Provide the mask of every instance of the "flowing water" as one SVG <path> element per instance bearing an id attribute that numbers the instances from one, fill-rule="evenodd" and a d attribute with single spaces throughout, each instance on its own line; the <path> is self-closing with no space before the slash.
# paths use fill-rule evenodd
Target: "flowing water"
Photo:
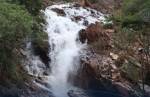
<path id="1" fill-rule="evenodd" d="M 80 66 L 80 59 L 81 55 L 86 53 L 85 48 L 87 47 L 86 43 L 82 44 L 79 39 L 79 34 L 80 30 L 85 29 L 86 29 L 88 25 L 98 22 L 105 23 L 105 16 L 107 16 L 95 10 L 89 8 L 85 8 L 77 6 L 74 6 L 74 4 L 61 4 L 57 5 L 53 5 L 49 7 L 48 7 L 43 11 L 44 13 L 46 22 L 45 29 L 48 35 L 48 40 L 49 46 L 50 46 L 48 55 L 51 60 L 49 64 L 44 64 L 41 60 L 39 56 L 34 55 L 32 50 L 32 46 L 30 42 L 27 45 L 27 50 L 24 52 L 22 51 L 26 57 L 26 60 L 23 62 L 25 66 L 24 66 L 29 75 L 33 76 L 33 82 L 37 85 L 42 89 L 46 90 L 49 94 L 45 97 L 125 97 L 119 95 L 120 93 L 116 92 L 112 92 L 110 88 L 109 91 L 108 91 L 102 88 L 103 89 L 97 91 L 92 89 L 86 90 L 80 89 L 72 85 L 70 81 L 70 75 L 72 74 L 74 75 L 78 72 L 76 72 Z M 137 97 L 135 96 L 129 96 L 132 97 Z M 31 96 L 34 97 L 38 97 L 36 96 Z M 42 96 L 37 96 L 40 97 Z"/>
<path id="2" fill-rule="evenodd" d="M 77 7 L 73 7 L 73 4 L 63 4 L 59 5 L 54 5 L 47 8 L 44 13 L 45 13 L 47 23 L 46 28 L 46 32 L 48 33 L 49 39 L 50 48 L 49 55 L 51 59 L 51 64 L 50 62 L 51 69 L 51 73 L 49 77 L 48 78 L 48 83 L 50 84 L 53 94 L 57 97 L 67 97 L 67 92 L 73 87 L 68 81 L 69 72 L 71 72 L 76 71 L 73 69 L 77 69 L 74 67 L 79 67 L 76 65 L 80 65 L 80 63 L 78 62 L 80 54 L 80 53 L 85 46 L 85 44 L 81 44 L 81 43 L 78 39 L 79 36 L 78 35 L 80 30 L 86 28 L 86 26 L 84 26 L 84 22 L 87 21 L 88 23 L 89 24 L 94 23 L 97 21 L 104 21 L 104 16 L 100 13 L 94 10 L 89 9 L 85 9 L 81 7 L 75 8 Z M 79 16 L 84 18 L 78 21 L 74 20 L 75 17 Z M 59 11 L 64 11 L 63 14 L 64 15 L 55 12 L 55 10 L 58 10 L 59 8 Z M 93 15 L 92 13 L 93 11 Z"/>
<path id="3" fill-rule="evenodd" d="M 41 74 L 47 70 L 46 68 L 40 60 L 39 57 L 35 56 L 32 55 L 30 50 L 27 51 L 29 51 L 27 55 L 28 60 L 27 66 L 25 66 L 30 75 L 33 75 L 39 77 L 39 76 L 43 78 L 42 80 L 44 84 L 45 83 L 49 85 L 48 86 L 44 86 L 40 83 L 34 82 L 38 85 L 43 88 L 48 90 L 53 93 L 54 97 L 68 97 L 68 94 L 67 94 L 69 90 L 76 89 L 69 81 L 69 76 L 70 72 L 75 74 L 77 69 L 80 68 L 80 64 L 79 59 L 82 52 L 83 54 L 83 49 L 86 48 L 86 44 L 82 44 L 79 40 L 79 31 L 87 28 L 87 26 L 93 23 L 100 22 L 105 23 L 105 15 L 95 10 L 88 8 L 79 7 L 75 7 L 74 4 L 62 4 L 58 5 L 54 5 L 46 8 L 44 12 L 45 18 L 47 23 L 45 26 L 45 31 L 46 31 L 48 35 L 50 48 L 49 51 L 49 56 L 51 60 L 49 64 L 51 69 L 48 75 L 46 76 Z"/>

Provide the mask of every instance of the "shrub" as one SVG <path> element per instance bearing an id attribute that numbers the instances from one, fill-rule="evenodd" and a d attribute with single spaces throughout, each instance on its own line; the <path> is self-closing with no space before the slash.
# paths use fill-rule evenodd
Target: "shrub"
<path id="1" fill-rule="evenodd" d="M 146 83 L 148 83 L 143 80 L 148 79 L 145 77 L 146 73 L 150 71 L 149 63 L 150 63 L 149 59 L 150 57 L 150 18 L 150 0 L 124 0 L 123 3 L 122 9 L 116 12 L 120 14 L 114 14 L 114 19 L 117 25 L 116 30 L 117 33 L 114 36 L 115 49 L 117 49 L 117 51 L 124 52 L 128 55 L 126 56 L 131 56 L 138 62 L 142 65 L 141 69 L 140 67 L 141 75 L 139 79 L 142 80 L 142 84 Z M 126 70 L 132 71 L 132 68 L 130 68 Z M 138 79 L 134 81 L 138 83 Z M 124 64 L 120 64 L 123 65 L 124 67 Z M 133 77 L 134 75 L 130 76 Z M 126 60 L 130 61 L 127 59 L 126 59 Z M 132 72 L 135 73 L 135 71 Z"/>
<path id="2" fill-rule="evenodd" d="M 19 50 L 22 46 L 26 38 L 31 34 L 32 30 L 32 26 L 33 22 L 32 18 L 28 12 L 21 6 L 15 4 L 11 4 L 3 2 L 0 2 L 0 37 L 0 75 L 1 77 L 3 73 L 3 76 L 8 77 L 6 76 L 13 77 L 18 73 L 17 69 L 20 67 L 16 67 L 20 64 L 20 52 Z"/>
<path id="3" fill-rule="evenodd" d="M 144 23 L 144 25 L 147 24 L 149 25 L 150 23 L 150 0 L 124 0 L 122 8 L 120 12 L 121 12 L 120 14 L 116 15 L 115 14 L 115 19 L 121 22 L 121 25 L 124 27 L 130 27 L 134 28 L 134 27 L 138 28 L 142 26 Z"/>
<path id="4" fill-rule="evenodd" d="M 35 16 L 38 15 L 40 10 L 41 10 L 42 6 L 43 0 L 3 0 L 1 1 L 5 2 L 3 1 L 11 3 L 16 4 L 24 5 L 25 7 L 29 12 L 30 13 Z"/>

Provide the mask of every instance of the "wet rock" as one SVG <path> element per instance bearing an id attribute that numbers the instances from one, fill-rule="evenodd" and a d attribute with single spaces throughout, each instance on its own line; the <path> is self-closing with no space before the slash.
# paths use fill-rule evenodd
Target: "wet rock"
<path id="1" fill-rule="evenodd" d="M 44 76 L 47 76 L 51 73 L 50 72 L 49 70 L 45 70 L 43 73 Z"/>
<path id="2" fill-rule="evenodd" d="M 76 16 L 74 17 L 75 21 L 79 21 L 83 18 L 85 17 L 80 16 Z"/>
<path id="3" fill-rule="evenodd" d="M 89 22 L 85 20 L 83 24 L 84 26 L 88 26 L 89 24 Z"/>
<path id="4" fill-rule="evenodd" d="M 77 90 L 79 91 L 77 91 L 75 90 L 71 90 L 68 92 L 68 96 L 71 97 L 89 97 L 87 94 L 82 91 Z"/>
<path id="5" fill-rule="evenodd" d="M 79 34 L 79 38 L 82 43 L 85 43 L 87 39 L 87 34 L 85 30 L 83 29 L 81 30 L 80 30 Z"/>
<path id="6" fill-rule="evenodd" d="M 41 44 L 36 42 L 32 42 L 33 49 L 35 54 L 36 55 L 40 56 L 40 57 L 45 65 L 48 67 L 50 66 L 48 65 L 50 61 L 50 59 L 48 55 L 49 49 L 49 45 L 48 41 L 43 41 Z"/>
<path id="7" fill-rule="evenodd" d="M 56 8 L 52 8 L 54 9 L 50 9 L 52 10 L 57 13 L 57 14 L 61 16 L 65 16 L 66 15 L 64 11 L 64 10 Z"/>

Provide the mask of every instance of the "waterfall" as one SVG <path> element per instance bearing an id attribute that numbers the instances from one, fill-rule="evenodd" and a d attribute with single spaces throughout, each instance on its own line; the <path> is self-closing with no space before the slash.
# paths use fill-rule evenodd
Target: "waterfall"
<path id="1" fill-rule="evenodd" d="M 50 84 L 52 93 L 57 97 L 67 97 L 67 93 L 70 88 L 72 88 L 68 81 L 68 74 L 73 71 L 76 64 L 79 65 L 81 64 L 76 62 L 79 62 L 77 61 L 80 55 L 80 53 L 84 47 L 84 44 L 81 44 L 78 40 L 78 34 L 81 29 L 85 29 L 87 27 L 83 25 L 85 21 L 88 21 L 89 24 L 94 23 L 101 20 L 102 21 L 104 20 L 104 16 L 96 11 L 91 9 L 85 9 L 81 7 L 77 8 L 72 6 L 74 5 L 72 4 L 62 4 L 60 5 L 54 5 L 49 7 L 44 11 L 46 18 L 47 25 L 46 26 L 46 32 L 48 33 L 49 39 L 50 48 L 49 52 L 49 56 L 51 59 L 51 64 L 50 62 L 51 69 L 51 73 L 49 77 L 48 78 L 48 83 Z M 77 16 L 82 16 L 83 18 L 79 21 L 78 22 L 72 19 L 76 17 Z M 62 16 L 62 13 L 61 15 L 57 12 L 54 10 L 63 11 L 64 11 Z M 92 10 L 94 13 L 94 15 L 92 15 Z"/>
<path id="2" fill-rule="evenodd" d="M 47 70 L 47 68 L 43 62 L 41 61 L 39 57 L 34 55 L 31 50 L 32 49 L 31 44 L 30 42 L 28 46 L 27 47 L 27 52 L 24 54 L 27 56 L 27 60 L 23 63 L 27 64 L 23 67 L 27 70 L 29 74 L 36 77 L 36 79 L 40 80 L 41 83 L 35 81 L 34 82 L 39 86 L 53 93 L 54 97 L 68 97 L 67 95 L 68 91 L 74 89 L 74 88 L 69 81 L 70 72 L 75 74 L 77 70 L 80 66 L 80 59 L 81 53 L 83 53 L 84 49 L 86 46 L 86 44 L 82 44 L 79 40 L 79 31 L 83 29 L 86 29 L 88 25 L 89 25 L 96 22 L 103 22 L 104 24 L 105 19 L 104 15 L 101 13 L 93 9 L 80 7 L 73 4 L 61 4 L 59 5 L 53 5 L 49 7 L 46 8 L 44 12 L 46 22 L 45 29 L 48 35 L 50 48 L 49 51 L 49 56 L 51 60 L 49 64 L 51 69 L 48 75 L 44 75 L 44 72 L 48 71 Z M 42 85 L 42 83 L 45 83 L 46 83 L 46 85 Z M 40 79 L 37 78 L 41 77 L 40 78 Z"/>
<path id="3" fill-rule="evenodd" d="M 73 68 L 74 63 L 73 63 L 75 58 L 79 57 L 79 52 L 81 49 L 83 45 L 82 45 L 78 42 L 75 40 L 77 39 L 79 30 L 83 28 L 83 27 L 72 21 L 71 20 L 71 19 L 65 17 L 57 16 L 57 14 L 51 10 L 48 9 L 44 12 L 46 13 L 48 25 L 47 26 L 47 31 L 49 38 L 49 43 L 51 48 L 50 51 L 49 55 L 51 59 L 51 67 L 52 71 L 50 76 L 49 78 L 49 82 L 51 86 L 52 90 L 52 91 L 56 97 L 67 97 L 67 95 L 66 93 L 70 87 L 67 80 L 68 80 L 68 74 Z"/>

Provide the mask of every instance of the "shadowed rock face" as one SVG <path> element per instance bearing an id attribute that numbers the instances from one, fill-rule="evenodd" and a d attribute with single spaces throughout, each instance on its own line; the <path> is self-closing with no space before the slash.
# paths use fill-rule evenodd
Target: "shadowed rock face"
<path id="1" fill-rule="evenodd" d="M 49 46 L 48 41 L 44 41 L 46 42 L 42 42 L 44 43 L 40 45 L 36 43 L 32 43 L 34 51 L 35 54 L 39 56 L 44 64 L 46 64 L 47 68 L 48 67 L 50 66 L 48 65 L 50 61 L 50 59 L 48 55 L 49 50 Z"/>
<path id="2" fill-rule="evenodd" d="M 84 63 L 83 66 L 82 70 L 81 68 L 75 80 L 75 85 L 86 90 L 92 90 L 102 92 L 101 97 L 103 95 L 110 97 L 113 95 L 117 95 L 113 97 L 134 97 L 135 96 L 131 96 L 130 93 L 130 89 L 123 86 L 122 84 L 114 83 L 110 80 L 100 76 L 99 74 L 98 76 L 98 71 L 96 71 L 97 68 L 92 66 L 92 64 Z M 101 96 L 98 94 L 98 93 L 95 93 L 95 95 L 91 96 L 93 97 L 97 97 L 99 96 L 94 96 L 97 95 Z M 107 93 L 107 94 L 103 94 L 103 92 L 102 91 L 108 92 Z M 125 95 L 123 96 L 116 96 L 118 95 Z M 69 96 L 72 97 L 77 97 L 75 96 Z M 76 95 L 76 93 L 73 94 Z M 111 93 L 113 94 L 108 94 L 110 93 Z"/>
<path id="3" fill-rule="evenodd" d="M 91 93 L 95 95 L 91 97 L 101 97 L 103 94 L 103 92 L 107 92 L 107 94 L 104 93 L 106 96 L 111 97 L 137 97 L 132 91 L 134 90 L 133 85 L 122 79 L 120 73 L 119 69 L 115 66 L 114 60 L 111 56 L 95 54 L 89 52 L 86 57 L 86 59 L 84 55 L 84 58 L 81 58 L 81 67 L 78 71 L 78 73 L 79 74 L 75 75 L 74 81 L 74 85 L 83 89 L 88 90 L 92 90 L 102 92 L 101 94 L 97 93 Z M 74 93 L 75 96 L 76 94 L 76 92 L 72 92 Z M 124 96 L 119 96 L 119 95 L 123 95 Z M 100 95 L 98 96 L 94 96 L 96 95 Z M 88 97 L 90 95 L 86 96 Z M 109 94 L 110 92 L 110 96 Z M 73 97 L 72 95 L 71 97 Z"/>

